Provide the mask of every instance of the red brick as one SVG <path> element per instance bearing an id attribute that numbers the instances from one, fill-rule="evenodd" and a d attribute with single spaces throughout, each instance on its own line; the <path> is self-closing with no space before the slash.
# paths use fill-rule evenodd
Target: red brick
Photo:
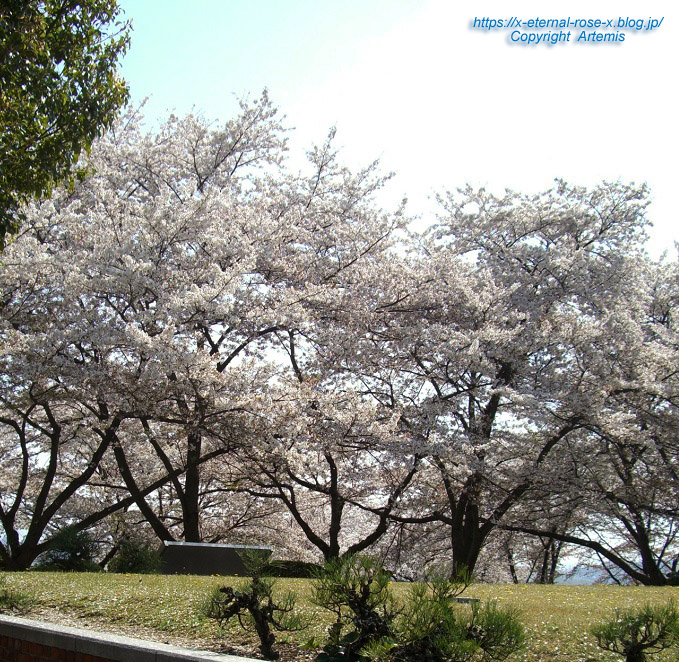
<path id="1" fill-rule="evenodd" d="M 14 647 L 14 640 L 8 637 L 4 637 L 4 642 L 0 646 L 0 662 L 16 662 L 16 651 Z"/>
<path id="2" fill-rule="evenodd" d="M 66 651 L 55 647 L 50 647 L 50 654 L 46 659 L 59 662 L 64 662 L 66 659 Z"/>
<path id="3" fill-rule="evenodd" d="M 29 642 L 28 644 L 27 651 L 31 656 L 38 657 L 42 657 L 45 647 L 42 645 L 37 643 Z"/>

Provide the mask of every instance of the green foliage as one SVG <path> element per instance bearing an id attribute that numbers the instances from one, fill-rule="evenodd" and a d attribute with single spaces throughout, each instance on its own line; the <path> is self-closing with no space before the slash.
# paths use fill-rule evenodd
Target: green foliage
<path id="1" fill-rule="evenodd" d="M 524 646 L 525 635 L 516 610 L 508 608 L 500 609 L 493 601 L 484 605 L 472 604 L 471 610 L 458 604 L 456 598 L 467 583 L 467 579 L 451 579 L 441 574 L 430 575 L 428 581 L 412 585 L 405 606 L 393 624 L 394 637 L 376 642 L 365 650 L 367 658 L 376 662 L 406 662 L 412 660 L 428 660 L 432 662 L 465 662 L 482 656 L 489 660 L 504 660 Z"/>
<path id="2" fill-rule="evenodd" d="M 525 634 L 523 626 L 519 619 L 519 613 L 517 609 L 509 607 L 500 608 L 495 601 L 485 603 L 482 607 L 476 604 L 472 604 L 472 616 L 466 628 L 468 638 L 476 643 L 488 659 L 495 660 L 504 660 L 524 647 L 525 643 Z"/>
<path id="3" fill-rule="evenodd" d="M 209 576 L 174 575 L 134 575 L 107 573 L 58 573 L 15 572 L 5 574 L 11 587 L 33 597 L 36 608 L 55 611 L 75 617 L 84 615 L 102 624 L 125 625 L 129 630 L 162 631 L 164 639 L 181 645 L 194 638 L 193 648 L 204 647 L 208 639 L 214 649 L 223 645 L 212 621 L 200 615 L 199 606 L 215 584 L 221 585 L 220 580 Z M 499 604 L 520 607 L 527 634 L 527 645 L 523 652 L 515 657 L 523 662 L 543 662 L 553 659 L 558 649 L 558 660 L 595 660 L 618 657 L 598 649 L 594 637 L 586 635 L 592 625 L 607 618 L 615 603 L 622 608 L 637 607 L 647 601 L 662 605 L 676 592 L 674 588 L 620 587 L 607 585 L 585 586 L 521 584 L 517 585 L 478 584 L 473 586 L 473 594 L 483 601 L 497 599 Z M 275 583 L 275 592 L 294 591 L 297 597 L 296 611 L 310 624 L 307 630 L 287 635 L 292 646 L 305 647 L 296 659 L 303 660 L 325 643 L 328 628 L 333 620 L 332 614 L 311 604 L 312 581 L 282 578 Z M 404 606 L 413 585 L 394 582 L 391 586 L 395 599 Z M 238 643 L 256 649 L 260 642 L 253 631 L 238 634 Z M 223 582 L 235 586 L 244 579 L 224 578 Z M 470 613 L 466 604 L 455 607 L 463 615 Z M 664 659 L 672 659 L 672 650 L 665 651 Z"/>
<path id="4" fill-rule="evenodd" d="M 595 626 L 591 630 L 601 648 L 625 657 L 628 662 L 644 662 L 649 654 L 654 654 L 671 647 L 679 645 L 679 610 L 671 599 L 667 604 L 659 606 L 645 605 L 638 609 L 616 610 L 614 619 Z"/>
<path id="5" fill-rule="evenodd" d="M 467 639 L 465 625 L 458 620 L 454 606 L 455 594 L 460 585 L 437 576 L 429 582 L 414 584 L 411 588 L 403 610 L 394 623 L 394 637 L 390 640 L 382 641 L 367 651 L 369 659 L 389 661 L 424 660 L 451 660 L 462 661 L 471 659 L 478 647 L 474 642 Z"/>
<path id="6" fill-rule="evenodd" d="M 240 554 L 251 576 L 250 580 L 242 583 L 235 589 L 229 586 L 215 587 L 202 606 L 202 612 L 206 616 L 217 621 L 221 625 L 235 617 L 244 629 L 254 629 L 260 641 L 260 651 L 265 659 L 279 659 L 279 653 L 274 648 L 276 640 L 273 630 L 281 632 L 290 631 L 298 631 L 305 628 L 306 624 L 295 612 L 295 597 L 291 592 L 279 597 L 274 596 L 275 580 L 262 575 L 267 565 L 265 556 L 253 552 Z"/>
<path id="7" fill-rule="evenodd" d="M 116 73 L 117 60 L 123 55 L 129 42 L 128 25 L 116 21 L 120 12 L 116 0 L 4 0 L 0 5 L 0 250 L 4 244 L 5 234 L 16 230 L 20 221 L 19 207 L 32 197 L 48 194 L 52 186 L 67 177 L 81 150 L 89 148 L 92 140 L 111 124 L 117 111 L 128 99 L 128 89 Z"/>
<path id="8" fill-rule="evenodd" d="M 8 587 L 6 577 L 0 577 L 0 612 L 10 612 L 22 614 L 27 612 L 34 603 L 33 598 L 26 594 Z"/>
<path id="9" fill-rule="evenodd" d="M 390 576 L 377 560 L 357 557 L 329 561 L 314 583 L 311 601 L 336 614 L 336 621 L 329 633 L 328 642 L 316 658 L 317 662 L 355 661 L 404 662 L 415 660 L 427 660 L 433 662 L 465 662 L 481 655 L 488 660 L 503 660 L 524 646 L 524 631 L 515 610 L 498 608 L 494 602 L 483 606 L 473 605 L 471 609 L 458 605 L 457 597 L 468 585 L 471 580 L 468 574 L 453 579 L 441 572 L 431 574 L 426 582 L 413 584 L 402 609 L 396 609 L 389 586 Z"/>
<path id="10" fill-rule="evenodd" d="M 148 543 L 141 540 L 133 539 L 125 539 L 121 541 L 118 551 L 108 565 L 107 568 L 110 572 L 123 573 L 151 574 L 160 572 L 161 568 L 161 559 L 159 553 L 155 550 L 149 547 Z"/>
<path id="11" fill-rule="evenodd" d="M 46 552 L 39 557 L 34 567 L 35 569 L 53 571 L 88 572 L 98 572 L 102 569 L 95 563 L 94 558 L 97 552 L 97 546 L 86 531 L 80 531 L 72 527 L 66 527 L 56 534 L 50 543 Z"/>
<path id="12" fill-rule="evenodd" d="M 362 661 L 368 659 L 360 652 L 370 643 L 391 636 L 391 625 L 396 611 L 389 587 L 391 577 L 378 560 L 359 556 L 349 556 L 342 558 L 330 560 L 317 575 L 313 586 L 311 599 L 313 603 L 336 614 L 336 621 L 329 630 L 328 642 L 317 658 L 317 662 L 328 662 L 338 660 Z M 349 632 L 342 634 L 347 627 Z"/>

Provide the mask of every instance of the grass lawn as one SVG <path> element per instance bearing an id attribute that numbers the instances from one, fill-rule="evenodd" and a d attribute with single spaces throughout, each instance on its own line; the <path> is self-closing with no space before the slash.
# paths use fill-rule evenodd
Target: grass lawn
<path id="1" fill-rule="evenodd" d="M 201 616 L 199 606 L 213 586 L 239 583 L 237 578 L 181 576 L 50 573 L 33 572 L 29 573 L 0 573 L 5 578 L 7 587 L 29 594 L 35 601 L 26 617 L 56 621 L 72 625 L 183 645 L 255 656 L 257 637 L 244 635 L 235 623 L 221 633 L 215 623 Z M 468 587 L 465 596 L 491 599 L 520 608 L 527 632 L 528 644 L 527 650 L 511 659 L 534 662 L 553 660 L 567 661 L 623 660 L 617 656 L 600 651 L 588 631 L 589 626 L 611 615 L 615 607 L 635 607 L 647 602 L 662 603 L 674 596 L 679 602 L 679 588 L 588 586 L 479 585 Z M 305 580 L 280 579 L 278 585 L 283 590 L 293 590 L 298 596 L 298 604 L 310 618 L 311 624 L 307 631 L 290 636 L 289 645 L 283 646 L 283 661 L 314 659 L 314 653 L 298 651 L 296 645 L 314 638 L 321 641 L 332 616 L 308 602 L 310 582 Z M 678 660 L 677 653 L 666 653 L 651 659 Z M 408 590 L 408 584 L 393 584 L 396 596 Z"/>

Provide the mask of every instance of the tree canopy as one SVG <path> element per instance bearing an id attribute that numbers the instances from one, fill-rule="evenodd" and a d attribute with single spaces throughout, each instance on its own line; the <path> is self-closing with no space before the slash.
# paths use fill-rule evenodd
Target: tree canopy
<path id="1" fill-rule="evenodd" d="M 49 193 L 51 187 L 69 174 L 82 149 L 89 147 L 93 139 L 112 123 L 118 110 L 128 99 L 127 85 L 117 76 L 116 67 L 128 44 L 128 25 L 118 20 L 120 11 L 115 0 L 5 0 L 0 5 L 0 248 L 4 245 L 6 234 L 16 231 L 20 223 L 20 206 L 32 197 Z"/>
<path id="2" fill-rule="evenodd" d="M 644 252 L 647 187 L 617 182 L 586 188 L 560 182 L 539 195 L 467 189 L 442 196 L 439 222 L 420 234 L 410 234 L 403 208 L 383 209 L 375 199 L 385 180 L 374 163 L 355 173 L 342 165 L 331 136 L 308 152 L 307 170 L 291 170 L 285 161 L 286 129 L 265 93 L 241 104 L 239 114 L 219 127 L 194 116 L 172 117 L 156 132 L 147 133 L 132 111 L 92 145 L 84 178 L 24 207 L 22 231 L 4 252 L 0 275 L 0 565 L 27 568 L 62 528 L 93 529 L 109 549 L 130 529 L 163 540 L 270 543 L 295 559 L 333 558 L 365 550 L 381 553 L 398 573 L 415 577 L 431 560 L 472 571 L 490 557 L 494 568 L 505 562 L 512 576 L 554 577 L 561 543 L 589 550 L 612 575 L 654 585 L 674 581 L 679 561 L 679 451 L 676 434 L 679 401 L 678 262 L 653 262 Z M 544 557 L 539 573 L 529 568 L 536 553 Z"/>

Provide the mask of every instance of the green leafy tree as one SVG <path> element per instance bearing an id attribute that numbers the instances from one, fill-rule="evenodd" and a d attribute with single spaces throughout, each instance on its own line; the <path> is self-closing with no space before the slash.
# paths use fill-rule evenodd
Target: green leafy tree
<path id="1" fill-rule="evenodd" d="M 108 571 L 116 573 L 128 573 L 149 574 L 160 573 L 162 566 L 161 558 L 159 554 L 155 549 L 151 548 L 147 542 L 142 540 L 132 538 L 128 538 L 121 541 L 117 551 L 110 562 L 107 567 Z"/>
<path id="2" fill-rule="evenodd" d="M 31 198 L 49 193 L 53 185 L 67 178 L 82 149 L 89 147 L 93 139 L 110 126 L 118 110 L 128 99 L 127 85 L 116 75 L 116 65 L 129 43 L 129 24 L 120 21 L 117 0 L 3 0 L 0 4 L 0 248 L 4 247 L 6 234 L 17 231 L 21 220 L 20 206 Z"/>
<path id="3" fill-rule="evenodd" d="M 80 531 L 73 527 L 69 526 L 58 532 L 51 541 L 47 550 L 37 561 L 34 567 L 41 570 L 52 571 L 85 572 L 97 572 L 101 570 L 94 558 L 97 552 L 97 545 L 86 531 Z"/>

